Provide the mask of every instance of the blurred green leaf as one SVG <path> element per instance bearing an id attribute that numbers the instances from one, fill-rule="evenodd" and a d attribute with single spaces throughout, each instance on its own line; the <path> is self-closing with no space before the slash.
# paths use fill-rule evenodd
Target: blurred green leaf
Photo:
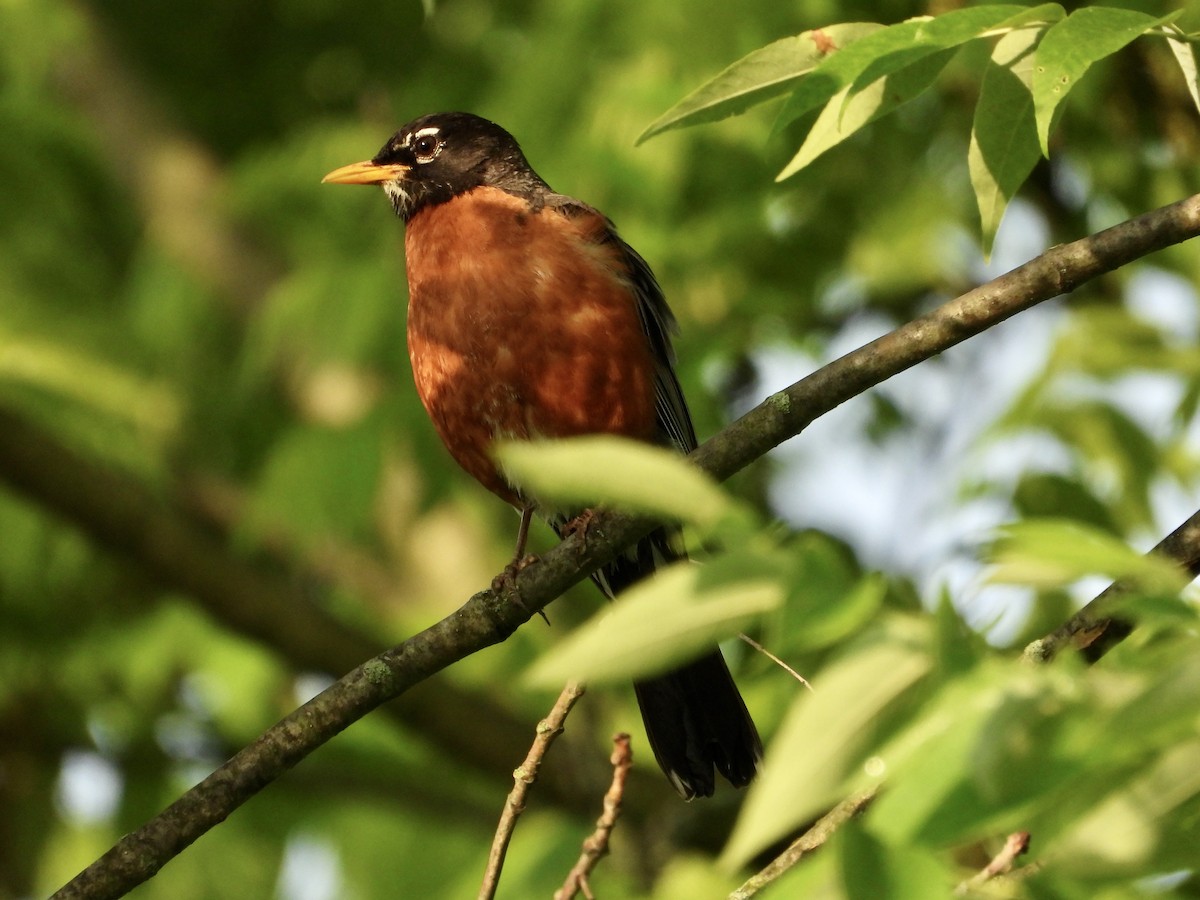
<path id="1" fill-rule="evenodd" d="M 1053 473 L 1029 472 L 1022 475 L 1014 491 L 1013 500 L 1022 518 L 1051 518 L 1070 519 L 1118 536 L 1120 531 L 1108 507 L 1078 479 Z"/>
<path id="2" fill-rule="evenodd" d="M 545 687 L 557 687 L 570 678 L 594 683 L 628 682 L 631 678 L 663 672 L 730 637 L 782 603 L 783 589 L 778 580 L 778 565 L 768 556 L 761 556 L 752 561 L 744 557 L 719 558 L 701 566 L 686 560 L 664 569 L 623 592 L 611 608 L 578 629 L 535 664 L 527 676 L 530 683 Z"/>
<path id="3" fill-rule="evenodd" d="M 1136 369 L 1192 375 L 1200 374 L 1200 349 L 1189 343 L 1182 343 L 1159 326 L 1135 315 L 1125 307 L 1096 306 L 1078 310 L 1073 316 L 1072 328 L 1064 332 L 1054 346 L 1051 364 L 1054 369 L 1065 372 L 1078 372 L 1105 378 L 1119 378 Z"/>
<path id="4" fill-rule="evenodd" d="M 1195 647 L 1188 644 L 1180 646 L 1185 652 L 1179 660 L 1168 656 L 1146 679 L 1145 687 L 1135 693 L 1131 692 L 1103 724 L 1102 730 L 1129 736 L 1123 746 L 1113 750 L 1133 760 L 1139 759 L 1147 746 L 1165 745 L 1172 741 L 1193 736 L 1195 721 L 1195 699 L 1200 693 L 1200 660 L 1189 653 Z M 1195 632 L 1196 612 L 1193 606 L 1189 617 L 1178 622 L 1177 634 Z"/>
<path id="5" fill-rule="evenodd" d="M 136 427 L 160 444 L 173 436 L 179 425 L 181 414 L 179 399 L 167 385 L 149 378 L 142 377 L 70 347 L 0 330 L 0 381 L 27 385 L 68 398 L 89 408 Z"/>
<path id="6" fill-rule="evenodd" d="M 953 598 L 948 588 L 944 588 L 938 600 L 934 622 L 935 626 L 937 673 L 938 679 L 946 679 L 969 671 L 987 655 L 987 645 L 981 634 L 970 627 L 955 606 Z"/>
<path id="7" fill-rule="evenodd" d="M 1051 696 L 1049 676 L 1039 671 L 1015 673 L 1008 661 L 994 660 L 959 674 L 940 689 L 891 741 L 878 750 L 876 768 L 887 777 L 887 788 L 873 805 L 872 824 L 882 838 L 891 842 L 940 844 L 950 834 L 977 836 L 985 827 L 996 827 L 997 800 L 989 798 L 975 774 L 980 755 L 989 752 L 989 741 L 1005 736 L 989 724 L 1008 699 L 1038 696 L 1040 690 Z"/>
<path id="8" fill-rule="evenodd" d="M 916 841 L 928 836 L 950 832 L 956 834 L 964 833 L 963 811 L 968 810 L 972 819 L 984 814 L 986 808 L 972 788 L 967 777 L 970 755 L 977 745 L 977 737 L 984 711 L 973 706 L 962 709 L 958 718 L 940 720 L 935 716 L 924 716 L 920 722 L 921 727 L 928 728 L 941 721 L 942 733 L 929 739 L 920 756 L 912 758 L 910 764 L 894 773 L 873 817 L 881 834 L 895 840 Z M 953 826 L 947 829 L 943 823 L 949 817 Z"/>
<path id="9" fill-rule="evenodd" d="M 1060 393 L 1060 381 L 1048 378 L 1045 382 L 1033 385 L 1015 401 L 996 427 L 999 432 L 1033 429 L 1053 436 L 1069 451 L 1080 470 L 1084 485 L 1096 491 L 1103 485 L 1105 492 L 1097 497 L 1108 504 L 1112 518 L 1124 527 L 1149 524 L 1153 518 L 1150 500 L 1151 480 L 1162 464 L 1161 452 L 1155 441 L 1140 424 L 1110 401 L 1103 398 L 1093 400 L 1068 387 Z"/>
<path id="10" fill-rule="evenodd" d="M 818 813 L 835 799 L 870 747 L 865 744 L 882 712 L 922 679 L 933 667 L 924 632 L 914 621 L 892 617 L 868 639 L 860 641 L 828 667 L 809 678 L 814 691 L 801 693 L 767 750 L 763 771 L 750 789 L 735 829 L 721 857 L 725 865 L 737 865 Z"/>
<path id="11" fill-rule="evenodd" d="M 361 532 L 370 519 L 382 465 L 378 440 L 379 421 L 368 419 L 354 427 L 343 429 L 301 427 L 280 439 L 261 475 L 253 494 L 242 526 L 245 532 L 260 537 L 283 533 L 305 545 L 334 533 L 350 535 Z"/>
<path id="12" fill-rule="evenodd" d="M 889 846 L 872 835 L 860 820 L 852 820 L 843 827 L 833 845 L 840 850 L 841 873 L 846 897 L 850 900 L 872 900 L 883 897 L 899 900 L 923 900 L 933 895 L 948 895 L 954 880 L 952 872 L 927 851 L 913 846 Z"/>
<path id="13" fill-rule="evenodd" d="M 991 581 L 1057 587 L 1090 575 L 1103 575 L 1114 580 L 1127 580 L 1150 592 L 1174 592 L 1182 589 L 1188 580 L 1175 563 L 1153 556 L 1144 555 L 1107 533 L 1074 521 L 1046 519 L 1017 522 L 1003 528 L 988 555 L 993 566 L 990 576 Z"/>
<path id="14" fill-rule="evenodd" d="M 671 450 L 612 436 L 589 436 L 552 441 L 499 443 L 494 452 L 505 472 L 526 492 L 551 507 L 570 511 L 601 504 L 632 512 L 646 513 L 692 524 L 702 529 L 716 527 L 722 520 L 739 519 L 749 524 L 753 519 L 748 510 L 737 505 L 711 478 Z"/>
<path id="15" fill-rule="evenodd" d="M 309 366 L 326 361 L 365 362 L 385 356 L 401 343 L 402 335 L 397 306 L 401 289 L 397 273 L 389 266 L 366 262 L 350 263 L 336 258 L 313 262 L 275 284 L 250 333 L 247 360 L 250 366 L 266 370 L 299 359 Z"/>
<path id="16" fill-rule="evenodd" d="M 803 652 L 834 644 L 856 633 L 872 619 L 882 607 L 887 588 L 886 580 L 878 574 L 868 574 L 855 584 L 847 585 L 844 592 L 833 598 L 827 597 L 828 582 L 812 575 L 812 567 L 806 566 L 793 580 L 795 586 L 784 608 L 780 610 L 781 638 L 791 652 Z"/>
<path id="17" fill-rule="evenodd" d="M 1009 661 L 994 659 L 947 684 L 878 755 L 878 767 L 887 769 L 888 786 L 871 808 L 872 829 L 884 840 L 937 847 L 1019 827 L 1030 828 L 1048 842 L 1064 829 L 1069 831 L 1130 771 L 1136 771 L 1164 749 L 1191 735 L 1195 717 L 1185 699 L 1195 687 L 1196 665 L 1191 661 L 1156 685 L 1138 674 L 1058 671 L 1047 668 L 1013 669 Z"/>
<path id="18" fill-rule="evenodd" d="M 946 276 L 949 261 L 944 244 L 938 252 L 929 252 L 930 243 L 940 228 L 947 197 L 944 178 L 926 178 L 913 175 L 905 184 L 896 186 L 898 207 L 894 210 L 877 216 L 859 226 L 846 251 L 847 263 L 871 293 L 877 295 L 881 306 L 886 306 L 890 297 L 898 297 L 901 303 L 923 284 L 927 285 Z M 902 304 L 897 312 L 905 310 Z"/>
<path id="19" fill-rule="evenodd" d="M 1055 845 L 1065 854 L 1066 865 L 1069 869 L 1140 874 L 1153 859 L 1157 844 L 1162 835 L 1163 819 L 1169 812 L 1200 794 L 1200 740 L 1192 739 L 1167 750 L 1128 781 L 1120 784 L 1087 815 L 1082 817 Z"/>

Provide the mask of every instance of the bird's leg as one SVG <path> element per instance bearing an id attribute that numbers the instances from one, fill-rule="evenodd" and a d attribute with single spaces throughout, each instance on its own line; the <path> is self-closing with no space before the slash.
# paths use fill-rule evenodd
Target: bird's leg
<path id="1" fill-rule="evenodd" d="M 529 530 L 535 507 L 532 503 L 526 503 L 521 510 L 521 517 L 513 560 L 505 570 L 512 576 L 536 562 L 538 558 L 534 555 L 525 555 L 525 551 Z"/>
<path id="2" fill-rule="evenodd" d="M 537 561 L 537 556 L 524 554 L 533 513 L 535 506 L 528 502 L 521 509 L 521 516 L 514 556 L 512 560 L 499 575 L 494 578 L 491 587 L 494 592 L 499 593 L 507 587 L 512 587 L 516 575 L 521 571 Z M 538 613 L 549 626 L 549 621 L 544 612 L 539 609 Z M 515 592 L 511 595 L 518 605 L 523 605 Z"/>
<path id="3" fill-rule="evenodd" d="M 534 509 L 533 504 L 527 503 L 522 507 L 521 516 L 513 562 L 512 565 L 517 565 L 519 561 L 522 561 L 527 540 Z"/>

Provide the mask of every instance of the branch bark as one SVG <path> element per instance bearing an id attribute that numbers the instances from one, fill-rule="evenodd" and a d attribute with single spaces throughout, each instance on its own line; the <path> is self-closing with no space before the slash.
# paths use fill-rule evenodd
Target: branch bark
<path id="1" fill-rule="evenodd" d="M 135 833 L 130 834 L 57 893 L 56 898 L 117 897 L 151 877 L 166 862 L 254 794 L 349 724 L 459 659 L 502 640 L 565 590 L 650 530 L 655 523 L 647 518 L 602 512 L 593 519 L 586 536 L 572 535 L 515 578 L 503 592 L 481 591 L 454 614 L 360 666 L 264 734 Z M 1199 194 L 1138 217 L 1084 239 L 1050 249 L 1036 259 L 850 353 L 768 399 L 691 454 L 694 463 L 722 480 L 800 432 L 818 417 L 878 383 L 1030 307 L 1143 256 L 1200 234 L 1200 198 Z"/>
<path id="2" fill-rule="evenodd" d="M 231 554 L 227 545 L 163 497 L 155 495 L 136 480 L 86 458 L 61 445 L 50 433 L 27 419 L 0 407 L 0 481 L 83 531 L 95 545 L 131 561 L 154 582 L 194 598 L 217 622 L 282 654 L 294 668 L 338 674 L 383 651 L 383 642 L 346 625 L 293 583 Z M 528 747 L 527 727 L 492 699 L 439 680 L 424 687 L 419 696 L 388 707 L 386 713 L 454 758 L 494 776 L 511 771 L 512 763 Z M 573 779 L 550 771 L 542 781 L 547 792 L 561 806 L 589 814 L 594 798 Z M 580 749 L 571 749 L 573 758 L 591 758 Z M 465 731 L 459 723 L 470 721 L 474 728 Z"/>

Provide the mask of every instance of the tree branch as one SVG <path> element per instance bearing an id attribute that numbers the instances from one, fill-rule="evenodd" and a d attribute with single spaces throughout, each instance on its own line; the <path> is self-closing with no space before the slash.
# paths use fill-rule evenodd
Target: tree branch
<path id="1" fill-rule="evenodd" d="M 654 527 L 649 518 L 598 512 L 586 535 L 572 535 L 518 575 L 501 594 L 482 590 L 454 614 L 360 666 L 271 729 L 135 833 L 127 836 L 56 894 L 58 898 L 117 897 L 152 876 L 163 864 L 312 750 L 373 709 L 463 657 L 502 640 L 565 590 Z M 726 478 L 802 430 L 816 418 L 871 387 L 1021 311 L 1145 255 L 1200 234 L 1200 194 L 1143 215 L 1079 241 L 1053 248 L 1038 258 L 839 359 L 765 401 L 692 454 L 693 462 L 719 479 Z"/>
<path id="2" fill-rule="evenodd" d="M 1031 261 L 951 301 L 836 360 L 766 400 L 692 453 L 694 463 L 722 481 L 777 445 L 803 431 L 815 419 L 883 381 L 1043 301 L 1071 291 L 1088 281 L 1156 251 L 1200 235 L 1200 194 L 1147 213 L 1080 240 L 1051 248 Z"/>
<path id="3" fill-rule="evenodd" d="M 225 544 L 164 498 L 154 496 L 141 482 L 73 452 L 32 422 L 0 406 L 0 481 L 82 530 L 95 545 L 133 562 L 156 583 L 192 597 L 209 615 L 227 627 L 283 654 L 294 668 L 342 674 L 385 649 L 380 641 L 348 626 L 296 585 L 232 555 Z M 512 761 L 528 747 L 527 727 L 492 699 L 439 680 L 424 687 L 418 696 L 388 707 L 386 713 L 448 754 L 493 776 L 511 770 Z M 589 813 L 594 800 L 572 779 L 551 771 L 543 783 L 556 802 L 581 813 Z M 591 757 L 578 749 L 571 750 L 575 758 Z M 461 722 L 472 722 L 472 729 L 462 729 Z"/>

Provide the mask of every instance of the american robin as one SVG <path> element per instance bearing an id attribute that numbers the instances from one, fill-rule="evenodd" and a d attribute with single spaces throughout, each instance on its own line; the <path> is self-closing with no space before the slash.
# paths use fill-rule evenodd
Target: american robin
<path id="1" fill-rule="evenodd" d="M 547 439 L 605 432 L 691 451 L 698 442 L 676 374 L 670 337 L 677 325 L 650 268 L 602 213 L 580 201 L 555 192 L 531 168 L 514 138 L 497 124 L 468 113 L 445 113 L 420 117 L 401 128 L 373 158 L 326 174 L 324 182 L 380 185 L 406 227 L 406 262 L 409 291 L 408 346 L 417 391 L 444 444 L 458 463 L 484 486 L 523 512 L 516 558 L 522 557 L 525 533 L 535 505 L 506 480 L 489 451 L 497 439 Z M 719 650 L 663 675 L 637 682 L 635 688 L 650 744 L 663 770 L 684 799 L 712 795 L 715 769 L 739 788 L 751 781 L 762 753 L 760 738 Z M 610 599 L 663 564 L 683 558 L 676 528 L 658 529 L 592 577 Z M 549 512 L 545 517 L 561 536 L 568 523 L 565 516 Z"/>

